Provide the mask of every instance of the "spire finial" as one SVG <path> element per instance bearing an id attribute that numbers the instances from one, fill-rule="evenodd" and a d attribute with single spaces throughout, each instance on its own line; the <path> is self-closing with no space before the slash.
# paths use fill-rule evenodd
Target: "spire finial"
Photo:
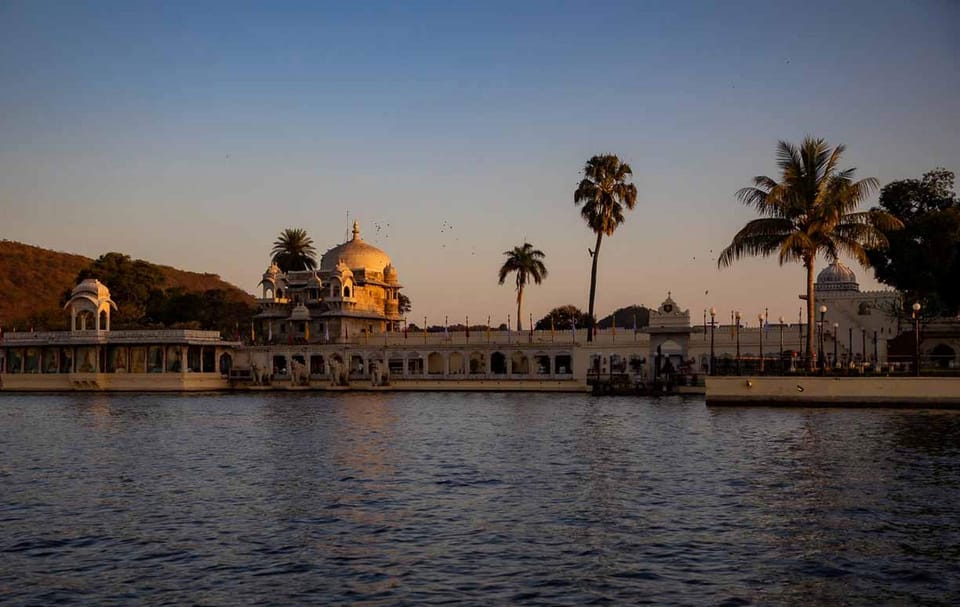
<path id="1" fill-rule="evenodd" d="M 356 240 L 360 238 L 360 234 L 359 223 L 356 219 L 353 224 L 353 240 Z"/>

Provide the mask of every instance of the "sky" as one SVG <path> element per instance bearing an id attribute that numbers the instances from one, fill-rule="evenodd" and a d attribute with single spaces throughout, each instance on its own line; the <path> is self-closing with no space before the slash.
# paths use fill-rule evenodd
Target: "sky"
<path id="1" fill-rule="evenodd" d="M 594 154 L 615 153 L 633 168 L 638 204 L 601 250 L 596 308 L 599 316 L 632 303 L 656 307 L 668 294 L 696 320 L 712 305 L 724 319 L 736 308 L 749 321 L 766 308 L 771 318 L 797 319 L 805 283 L 801 265 L 779 266 L 775 258 L 747 259 L 718 271 L 715 257 L 754 213 L 734 197 L 756 175 L 776 176 L 775 153 L 778 140 L 797 142 L 810 135 L 848 146 L 842 164 L 882 182 L 918 177 L 937 166 L 960 171 L 960 3 L 953 0 L 808 2 L 747 1 L 735 2 L 62 2 L 0 0 L 0 238 L 96 257 L 110 250 L 193 271 L 216 273 L 253 294 L 276 236 L 286 227 L 304 227 L 321 253 L 347 239 L 351 222 L 359 220 L 363 239 L 387 251 L 413 304 L 413 322 L 503 321 L 516 314 L 513 283 L 496 284 L 504 252 L 527 241 L 546 253 L 547 279 L 526 289 L 523 316 L 541 317 L 555 306 L 573 304 L 587 310 L 593 236 L 572 199 L 585 162 Z M 880 288 L 869 270 L 853 265 L 863 290 Z"/>

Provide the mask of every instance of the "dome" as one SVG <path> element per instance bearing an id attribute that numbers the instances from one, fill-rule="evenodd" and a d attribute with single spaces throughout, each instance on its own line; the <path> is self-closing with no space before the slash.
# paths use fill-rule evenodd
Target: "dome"
<path id="1" fill-rule="evenodd" d="M 110 300 L 110 291 L 106 286 L 98 280 L 93 278 L 87 278 L 80 283 L 71 291 L 71 296 L 75 296 L 83 294 L 89 294 L 100 300 Z"/>
<path id="2" fill-rule="evenodd" d="M 848 267 L 839 261 L 835 261 L 822 270 L 818 275 L 815 288 L 821 291 L 859 291 L 859 286 L 856 280 L 856 274 Z"/>
<path id="3" fill-rule="evenodd" d="M 391 263 L 389 256 L 382 250 L 363 241 L 360 237 L 359 224 L 355 220 L 353 228 L 353 238 L 347 242 L 328 250 L 321 258 L 320 271 L 325 272 L 334 272 L 341 261 L 350 269 L 369 269 L 374 271 L 381 272 Z"/>

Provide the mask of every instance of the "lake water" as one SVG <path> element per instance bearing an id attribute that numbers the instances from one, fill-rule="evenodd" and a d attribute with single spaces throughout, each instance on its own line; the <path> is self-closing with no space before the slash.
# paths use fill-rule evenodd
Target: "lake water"
<path id="1" fill-rule="evenodd" d="M 0 395 L 0 603 L 19 605 L 241 604 L 476 605 L 956 605 L 960 600 L 960 412 L 859 409 L 706 408 L 702 399 L 595 398 L 581 395 L 513 394 L 260 394 L 245 395 Z"/>

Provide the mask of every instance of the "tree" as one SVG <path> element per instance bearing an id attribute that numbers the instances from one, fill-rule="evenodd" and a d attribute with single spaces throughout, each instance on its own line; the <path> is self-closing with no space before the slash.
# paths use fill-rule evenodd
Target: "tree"
<path id="1" fill-rule="evenodd" d="M 398 310 L 401 316 L 404 316 L 409 313 L 412 309 L 412 305 L 411 301 L 407 295 L 400 293 L 398 296 Z"/>
<path id="2" fill-rule="evenodd" d="M 883 231 L 896 230 L 902 223 L 886 212 L 874 210 L 862 212 L 856 210 L 864 199 L 877 188 L 878 182 L 872 177 L 854 181 L 855 168 L 840 170 L 839 163 L 846 146 L 839 145 L 832 150 L 824 140 L 807 137 L 799 146 L 783 141 L 778 142 L 777 161 L 781 174 L 779 182 L 765 175 L 753 178 L 754 186 L 740 189 L 735 196 L 743 203 L 754 208 L 763 217 L 749 221 L 734 237 L 731 243 L 718 257 L 718 267 L 727 267 L 735 260 L 745 256 L 767 256 L 776 253 L 780 264 L 800 261 L 806 270 L 807 330 L 808 368 L 813 369 L 815 303 L 814 298 L 814 266 L 817 255 L 823 254 L 832 263 L 843 253 L 866 266 L 869 262 L 865 248 L 881 249 L 888 245 Z"/>
<path id="3" fill-rule="evenodd" d="M 548 330 L 552 328 L 556 330 L 569 330 L 574 326 L 582 328 L 588 325 L 587 316 L 577 307 L 573 305 L 566 305 L 554 308 L 545 316 L 536 322 L 535 327 L 536 330 Z"/>
<path id="4" fill-rule="evenodd" d="M 162 289 L 165 278 L 161 269 L 153 264 L 140 259 L 134 260 L 128 255 L 116 252 L 107 252 L 77 274 L 76 283 L 89 278 L 94 278 L 107 285 L 111 293 L 111 298 L 118 304 L 118 309 L 113 318 L 115 327 L 119 328 L 136 325 L 144 315 L 148 304 L 154 292 Z"/>
<path id="5" fill-rule="evenodd" d="M 638 328 L 649 326 L 649 320 L 650 310 L 644 306 L 638 305 L 633 305 L 617 309 L 609 315 L 601 319 L 597 322 L 597 326 L 602 329 L 606 329 L 614 326 L 626 330 L 633 329 L 635 325 Z"/>
<path id="6" fill-rule="evenodd" d="M 954 191 L 954 172 L 941 168 L 923 174 L 922 180 L 910 179 L 891 182 L 881 190 L 878 206 L 872 210 L 889 212 L 904 224 L 904 230 L 884 232 L 889 244 L 887 249 L 868 249 L 867 254 L 878 280 L 908 294 L 908 303 L 923 301 L 924 316 L 955 315 L 960 311 L 960 203 Z"/>
<path id="7" fill-rule="evenodd" d="M 523 292 L 527 283 L 531 280 L 536 284 L 540 284 L 547 275 L 547 270 L 542 260 L 546 256 L 542 251 L 534 249 L 532 245 L 525 242 L 522 246 L 518 246 L 509 251 L 503 252 L 507 259 L 499 270 L 499 285 L 504 284 L 507 276 L 512 272 L 516 274 L 517 307 L 517 330 L 522 332 L 522 306 Z"/>
<path id="8" fill-rule="evenodd" d="M 273 245 L 271 253 L 273 262 L 284 272 L 300 270 L 311 270 L 317 268 L 316 253 L 312 239 L 307 235 L 306 231 L 300 228 L 288 228 L 283 230 Z"/>
<path id="9" fill-rule="evenodd" d="M 626 182 L 632 175 L 632 169 L 628 164 L 622 163 L 617 155 L 594 155 L 584 166 L 584 177 L 574 193 L 574 205 L 581 205 L 581 215 L 596 236 L 595 248 L 588 251 L 592 258 L 592 263 L 588 313 L 588 341 L 593 341 L 594 311 L 599 253 L 603 236 L 611 236 L 615 230 L 624 220 L 624 207 L 631 210 L 635 207 L 637 191 L 635 185 Z"/>

